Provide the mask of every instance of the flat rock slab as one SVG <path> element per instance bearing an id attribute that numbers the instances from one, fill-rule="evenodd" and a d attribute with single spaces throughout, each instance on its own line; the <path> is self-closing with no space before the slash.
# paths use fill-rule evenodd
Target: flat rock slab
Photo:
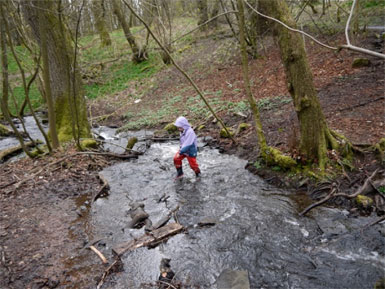
<path id="1" fill-rule="evenodd" d="M 250 289 L 249 277 L 248 276 L 248 271 L 244 270 L 233 270 L 227 269 L 223 271 L 222 272 L 218 278 L 217 283 L 217 289 Z"/>

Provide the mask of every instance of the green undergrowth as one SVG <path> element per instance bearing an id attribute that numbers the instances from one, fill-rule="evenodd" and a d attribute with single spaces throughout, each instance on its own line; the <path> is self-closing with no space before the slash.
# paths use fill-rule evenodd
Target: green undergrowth
<path id="1" fill-rule="evenodd" d="M 143 127 L 153 127 L 160 124 L 170 122 L 180 115 L 188 115 L 191 121 L 201 122 L 211 116 L 211 113 L 199 95 L 188 97 L 177 94 L 173 96 L 162 95 L 156 102 L 158 109 L 144 109 L 138 112 L 133 109 L 126 113 L 125 117 L 127 122 L 125 126 L 120 129 L 123 130 L 139 129 Z M 223 92 L 219 90 L 217 91 L 205 91 L 204 93 L 213 110 L 217 112 L 225 111 L 231 113 L 243 112 L 244 113 L 248 111 L 249 107 L 247 101 L 237 101 L 239 102 L 225 100 L 221 98 Z M 179 92 L 183 92 L 183 87 Z"/>
<path id="2" fill-rule="evenodd" d="M 113 64 L 107 71 L 103 71 L 99 78 L 103 80 L 98 83 L 86 84 L 84 86 L 87 98 L 92 99 L 99 97 L 116 93 L 124 90 L 130 87 L 130 81 L 139 79 L 143 80 L 150 77 L 155 73 L 161 69 L 162 65 L 158 58 L 151 54 L 148 60 L 138 64 L 134 64 L 130 61 L 125 61 L 122 63 Z"/>

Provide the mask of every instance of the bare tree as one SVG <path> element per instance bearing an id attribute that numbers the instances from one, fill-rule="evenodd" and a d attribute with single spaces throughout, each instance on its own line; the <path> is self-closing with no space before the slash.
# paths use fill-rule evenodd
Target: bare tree
<path id="1" fill-rule="evenodd" d="M 319 102 L 314 84 L 312 75 L 302 40 L 299 34 L 293 32 L 280 25 L 274 25 L 278 40 L 282 61 L 284 65 L 288 85 L 288 89 L 293 99 L 294 107 L 299 121 L 300 129 L 300 151 L 305 158 L 310 161 L 317 161 L 321 170 L 324 170 L 327 162 L 327 149 L 331 148 L 339 150 L 343 144 L 338 142 L 333 133 L 328 127 Z M 278 0 L 261 0 L 260 3 L 269 14 L 291 27 L 296 27 L 295 22 L 285 2 Z"/>
<path id="2" fill-rule="evenodd" d="M 135 38 L 131 32 L 129 22 L 128 24 L 122 12 L 121 0 L 112 0 L 113 8 L 113 10 L 119 21 L 121 25 L 126 38 L 131 48 L 133 55 L 132 59 L 135 63 L 139 63 L 142 62 L 147 59 L 147 54 L 146 47 L 140 47 Z"/>
<path id="3" fill-rule="evenodd" d="M 111 45 L 111 40 L 107 27 L 105 19 L 106 10 L 104 4 L 104 0 L 91 0 L 92 10 L 96 27 L 100 37 L 101 45 L 102 47 Z"/>
<path id="4" fill-rule="evenodd" d="M 82 89 L 80 73 L 76 70 L 71 70 L 73 63 L 73 51 L 68 30 L 61 19 L 61 0 L 23 0 L 22 3 L 23 12 L 32 30 L 34 36 L 42 51 L 43 63 L 47 62 L 46 67 L 42 72 L 49 74 L 44 77 L 44 81 L 46 89 L 46 96 L 49 89 L 47 85 L 51 88 L 53 107 L 52 115 L 54 114 L 57 133 L 60 142 L 71 140 L 75 134 L 85 138 L 90 137 L 90 128 L 88 122 L 85 101 Z M 74 118 L 71 112 L 75 107 L 78 123 L 76 127 L 77 132 L 73 132 L 72 122 Z M 47 55 L 47 60 L 44 60 L 43 44 L 46 43 Z M 50 135 L 52 133 L 50 128 Z M 49 70 L 49 73 L 45 72 Z"/>
<path id="5" fill-rule="evenodd" d="M 199 26 L 204 23 L 207 22 L 208 18 L 208 9 L 207 0 L 196 0 L 197 7 L 199 12 L 199 19 L 197 24 Z M 200 29 L 203 31 L 204 31 L 208 28 L 206 27 L 208 26 L 202 25 Z"/>
<path id="6" fill-rule="evenodd" d="M 263 132 L 262 123 L 260 117 L 260 113 L 255 99 L 252 94 L 249 77 L 248 59 L 248 55 L 246 50 L 245 31 L 245 20 L 244 11 L 243 0 L 237 0 L 238 11 L 239 15 L 238 19 L 239 23 L 239 34 L 241 49 L 242 66 L 243 74 L 244 85 L 247 98 L 254 117 L 256 133 L 257 134 L 261 157 L 269 164 L 277 164 L 282 167 L 287 168 L 294 166 L 296 162 L 290 157 L 284 155 L 278 150 L 268 146 Z"/>

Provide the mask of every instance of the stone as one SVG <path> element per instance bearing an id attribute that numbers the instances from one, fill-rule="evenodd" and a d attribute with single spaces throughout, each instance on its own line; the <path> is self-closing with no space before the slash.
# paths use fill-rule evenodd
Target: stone
<path id="1" fill-rule="evenodd" d="M 244 270 L 235 270 L 225 269 L 220 275 L 217 280 L 217 289 L 250 289 L 249 277 L 248 276 L 248 271 Z"/>
<path id="2" fill-rule="evenodd" d="M 362 195 L 358 195 L 355 199 L 357 205 L 363 208 L 368 208 L 372 206 L 373 204 L 373 200 L 369 197 Z"/>
<path id="3" fill-rule="evenodd" d="M 353 60 L 352 67 L 355 68 L 365 67 L 370 66 L 371 63 L 369 59 L 365 58 L 357 58 Z"/>
<path id="4" fill-rule="evenodd" d="M 139 140 L 135 137 L 131 137 L 128 141 L 126 148 L 128 150 L 132 150 L 134 146 L 138 141 Z"/>

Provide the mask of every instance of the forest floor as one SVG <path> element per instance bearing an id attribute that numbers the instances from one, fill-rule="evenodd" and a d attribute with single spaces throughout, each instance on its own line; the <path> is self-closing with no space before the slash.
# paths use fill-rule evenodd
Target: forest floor
<path id="1" fill-rule="evenodd" d="M 117 161 L 101 156 L 87 156 L 68 149 L 65 154 L 59 152 L 53 156 L 35 160 L 24 159 L 17 162 L 0 165 L 0 200 L 1 204 L 0 223 L 0 288 L 94 288 L 106 268 L 94 253 L 87 249 L 88 242 L 86 229 L 82 224 L 82 216 L 89 208 L 92 197 L 102 186 L 98 176 L 99 170 Z M 355 144 L 375 144 L 385 136 L 384 62 L 370 57 L 371 65 L 359 68 L 352 68 L 353 59 L 360 56 L 347 50 L 336 53 L 308 44 L 309 58 L 321 104 L 329 126 L 345 136 Z M 261 115 L 266 136 L 269 143 L 289 154 L 295 154 L 296 134 L 296 115 L 287 92 L 283 69 L 280 63 L 278 50 L 271 48 L 268 56 L 251 61 L 250 65 L 254 80 L 253 93 L 257 99 L 269 98 L 261 108 Z M 257 160 L 258 151 L 251 115 L 241 116 L 223 111 L 219 113 L 228 126 L 236 128 L 239 123 L 247 122 L 253 126 L 236 135 L 237 145 L 228 140 L 220 138 L 218 126 L 209 119 L 200 123 L 195 115 L 186 115 L 195 124 L 206 124 L 205 128 L 198 134 L 212 136 L 214 140 L 212 144 L 227 153 L 234 153 L 254 164 Z M 213 65 L 197 74 L 194 79 L 203 91 L 221 91 L 221 97 L 230 101 L 243 97 L 242 74 L 239 56 L 233 56 L 224 64 Z M 172 67 L 159 73 L 157 86 L 143 96 L 140 103 L 131 105 L 128 109 L 137 110 L 143 109 L 156 110 L 158 96 L 172 93 L 178 83 L 178 94 L 182 91 L 185 98 L 196 94 Z M 340 178 L 342 192 L 354 191 L 374 169 L 383 165 L 374 154 L 368 153 L 357 157 L 354 171 L 347 172 L 349 181 L 341 182 L 345 177 Z M 120 126 L 126 121 L 123 110 L 119 110 L 122 100 L 114 97 L 92 102 L 93 116 L 104 115 L 114 111 L 119 111 L 101 124 Z M 301 184 L 290 184 L 281 172 L 250 165 L 250 169 L 276 185 L 296 187 Z M 384 42 L 374 37 L 370 37 L 360 44 L 384 52 Z M 193 53 L 182 62 L 184 67 L 195 63 L 197 55 Z M 173 120 L 165 118 L 164 122 L 156 124 L 156 129 Z M 173 105 L 184 107 L 183 99 Z M 207 53 L 213 48 L 207 46 Z"/>

